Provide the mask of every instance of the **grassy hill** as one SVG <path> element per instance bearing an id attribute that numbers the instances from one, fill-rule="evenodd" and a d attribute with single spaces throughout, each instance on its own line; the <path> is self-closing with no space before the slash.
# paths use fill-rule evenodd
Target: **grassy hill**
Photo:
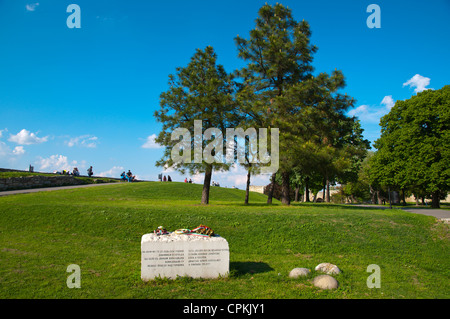
<path id="1" fill-rule="evenodd" d="M 0 298 L 433 298 L 450 298 L 449 272 L 450 264 L 448 226 L 431 217 L 394 210 L 364 209 L 341 205 L 319 204 L 300 204 L 284 207 L 276 203 L 268 207 L 265 195 L 254 193 L 250 195 L 250 205 L 243 205 L 245 191 L 215 187 L 211 187 L 210 206 L 199 205 L 202 185 L 179 183 L 144 182 L 140 183 L 123 183 L 86 189 L 77 189 L 0 197 Z M 169 230 L 194 227 L 203 223 L 228 240 L 230 248 L 230 277 L 212 280 L 198 280 L 183 278 L 171 281 L 162 279 L 145 283 L 140 280 L 140 237 L 163 225 Z M 311 280 L 316 274 L 313 268 L 322 261 L 336 264 L 344 273 L 335 276 L 341 285 L 336 291 L 322 291 L 312 285 Z M 67 267 L 71 264 L 78 264 L 81 269 L 81 289 L 70 289 L 66 287 Z M 382 272 L 380 289 L 367 289 L 367 266 L 371 264 L 379 264 Z M 302 279 L 290 279 L 287 273 L 296 266 L 312 269 L 312 276 Z"/>
<path id="2" fill-rule="evenodd" d="M 51 177 L 52 176 L 62 176 L 61 174 L 51 173 L 34 172 L 20 171 L 0 171 L 0 179 L 15 178 L 20 177 L 43 176 Z M 83 181 L 87 184 L 91 184 L 99 182 L 107 182 L 109 183 L 114 182 L 118 182 L 119 180 L 118 178 L 100 177 L 77 176 L 72 176 L 76 179 Z"/>

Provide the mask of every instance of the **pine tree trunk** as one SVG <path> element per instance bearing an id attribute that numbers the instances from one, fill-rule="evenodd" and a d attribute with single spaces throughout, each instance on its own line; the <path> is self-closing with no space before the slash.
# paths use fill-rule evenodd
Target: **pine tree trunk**
<path id="1" fill-rule="evenodd" d="M 281 197 L 281 201 L 282 205 L 290 205 L 290 197 L 289 178 L 289 173 L 285 172 L 283 172 L 282 175 L 282 182 Z"/>
<path id="2" fill-rule="evenodd" d="M 305 200 L 303 201 L 307 202 L 310 202 L 309 193 L 309 186 L 308 181 L 309 183 L 309 177 L 306 177 L 305 182 Z"/>
<path id="3" fill-rule="evenodd" d="M 327 178 L 326 185 L 326 202 L 329 203 L 331 202 L 330 195 L 330 183 L 328 179 Z"/>
<path id="4" fill-rule="evenodd" d="M 271 179 L 271 183 L 269 185 L 269 190 L 268 195 L 267 204 L 272 204 L 272 200 L 274 189 L 275 180 L 276 176 L 276 173 L 273 173 Z"/>
<path id="5" fill-rule="evenodd" d="M 432 193 L 432 208 L 437 209 L 441 208 L 440 207 L 440 192 L 439 190 Z"/>
<path id="6" fill-rule="evenodd" d="M 201 204 L 206 205 L 210 204 L 209 203 L 209 196 L 210 188 L 212 173 L 212 166 L 208 166 L 205 172 L 204 182 L 203 186 L 202 195 Z"/>
<path id="7" fill-rule="evenodd" d="M 326 196 L 325 198 L 326 190 L 326 181 L 324 178 L 323 183 L 323 189 L 322 198 L 322 202 L 325 202 Z"/>
<path id="8" fill-rule="evenodd" d="M 245 204 L 248 204 L 249 202 L 249 196 L 250 180 L 251 175 L 250 173 L 251 167 L 248 168 L 247 180 L 246 187 Z"/>

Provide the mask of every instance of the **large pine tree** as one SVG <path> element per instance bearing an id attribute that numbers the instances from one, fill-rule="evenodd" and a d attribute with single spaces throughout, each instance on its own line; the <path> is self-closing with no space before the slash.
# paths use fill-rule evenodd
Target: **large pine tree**
<path id="1" fill-rule="evenodd" d="M 223 133 L 227 127 L 235 127 L 238 122 L 238 111 L 234 101 L 235 85 L 233 81 L 233 76 L 227 73 L 222 65 L 216 64 L 217 56 L 212 47 L 208 46 L 203 50 L 198 49 L 187 66 L 176 68 L 176 75 L 169 75 L 169 89 L 160 95 L 160 108 L 154 115 L 163 126 L 161 131 L 156 139 L 157 143 L 166 147 L 163 158 L 157 162 L 157 166 L 166 167 L 171 167 L 183 173 L 187 170 L 192 174 L 205 173 L 201 203 L 209 204 L 209 192 L 213 170 L 229 170 L 230 164 L 226 164 L 222 156 L 218 155 L 214 162 L 206 161 L 204 157 L 200 162 L 194 149 L 203 149 L 217 138 L 223 151 L 226 141 L 226 135 L 220 136 L 211 136 L 211 141 L 201 141 L 195 135 L 194 128 L 196 119 L 202 121 L 202 135 L 208 128 L 216 128 Z M 175 162 L 172 157 L 172 151 L 178 140 L 172 141 L 172 133 L 178 128 L 184 128 L 189 130 L 191 139 L 188 143 L 192 150 L 190 160 L 185 162 Z M 211 154 L 217 151 L 213 149 Z"/>
<path id="2" fill-rule="evenodd" d="M 279 4 L 273 6 L 266 4 L 259 11 L 255 28 L 251 30 L 248 39 L 237 36 L 235 40 L 240 57 L 248 64 L 238 72 L 242 80 L 238 98 L 242 110 L 258 127 L 277 127 L 280 131 L 280 171 L 282 182 L 282 193 L 281 200 L 283 204 L 289 204 L 289 177 L 294 167 L 303 165 L 299 162 L 305 149 L 301 147 L 310 141 L 334 147 L 332 142 L 339 139 L 335 135 L 340 132 L 340 123 L 346 119 L 344 113 L 354 102 L 350 97 L 335 93 L 346 85 L 341 71 L 335 71 L 330 75 L 324 73 L 314 76 L 312 62 L 317 48 L 309 43 L 311 34 L 309 25 L 306 21 L 296 22 L 290 9 Z M 268 203 L 272 202 L 272 192 L 269 192 Z M 273 173 L 271 186 L 276 179 Z"/>

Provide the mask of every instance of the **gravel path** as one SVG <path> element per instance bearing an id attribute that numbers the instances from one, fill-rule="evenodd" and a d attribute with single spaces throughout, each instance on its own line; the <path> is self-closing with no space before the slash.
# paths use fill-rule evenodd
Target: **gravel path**
<path id="1" fill-rule="evenodd" d="M 448 224 L 450 221 L 450 210 L 438 209 L 426 209 L 419 207 L 404 207 L 406 208 L 396 206 L 395 209 L 401 209 L 408 212 L 425 215 L 429 216 L 433 216 L 444 221 Z M 387 206 L 371 205 L 352 205 L 355 206 L 368 208 L 387 209 L 391 209 Z"/>
<path id="2" fill-rule="evenodd" d="M 406 208 L 401 208 L 404 210 L 413 213 L 421 214 L 429 216 L 433 216 L 444 221 L 449 224 L 450 220 L 450 210 L 436 209 L 424 209 L 419 207 L 415 208 L 413 207 L 410 207 Z"/>

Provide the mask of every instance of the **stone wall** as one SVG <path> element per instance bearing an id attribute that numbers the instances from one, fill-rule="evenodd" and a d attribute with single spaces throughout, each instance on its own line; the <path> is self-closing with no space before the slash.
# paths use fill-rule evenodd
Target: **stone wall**
<path id="1" fill-rule="evenodd" d="M 77 185 L 87 184 L 82 180 L 77 179 L 72 176 L 67 175 L 55 176 L 44 176 L 39 175 L 35 176 L 15 177 L 0 179 L 0 191 L 35 188 L 46 187 Z"/>
<path id="2" fill-rule="evenodd" d="M 265 186 L 252 186 L 252 184 L 249 188 L 250 191 L 259 193 L 264 194 L 264 192 Z"/>

